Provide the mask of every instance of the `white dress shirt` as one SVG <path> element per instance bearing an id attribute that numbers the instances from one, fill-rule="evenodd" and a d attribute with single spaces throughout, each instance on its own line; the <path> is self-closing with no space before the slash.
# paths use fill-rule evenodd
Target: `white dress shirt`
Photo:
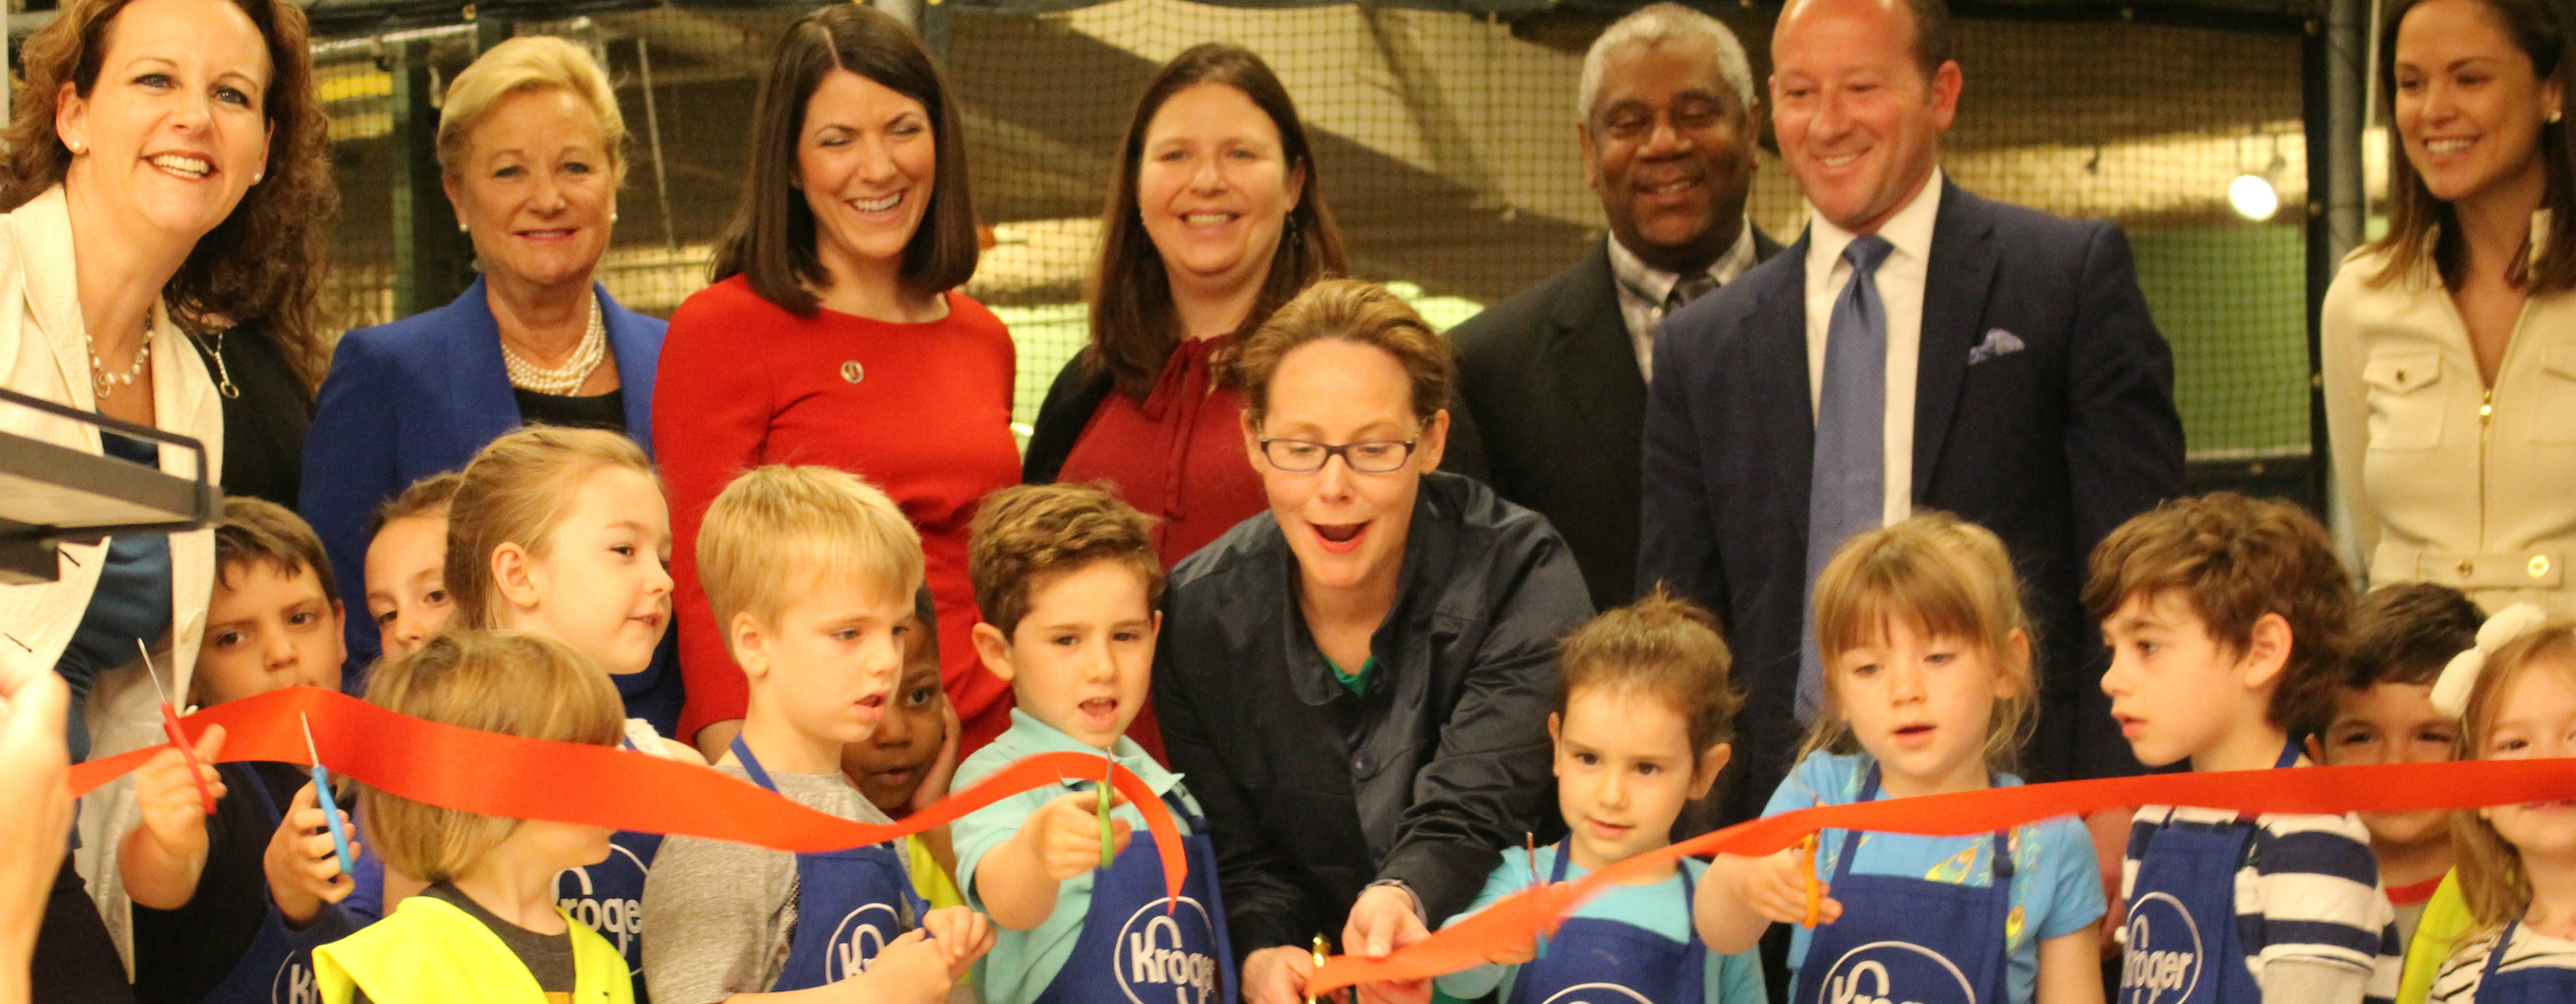
<path id="1" fill-rule="evenodd" d="M 1681 278 L 1679 274 L 1653 268 L 1624 247 L 1613 234 L 1607 242 L 1619 304 L 1642 374 L 1651 383 L 1653 342 L 1669 295 Z M 1707 269 L 1707 275 L 1721 286 L 1732 281 L 1756 263 L 1750 221 L 1744 221 L 1733 244 Z"/>
<path id="2" fill-rule="evenodd" d="M 1928 260 L 1944 179 L 1937 167 L 1918 194 L 1877 230 L 1894 248 L 1875 272 L 1876 285 L 1886 313 L 1884 522 L 1892 525 L 1911 514 L 1912 441 Z M 1842 253 L 1856 237 L 1811 209 L 1805 276 L 1807 348 L 1811 418 L 1820 402 L 1832 310 L 1854 272 Z"/>

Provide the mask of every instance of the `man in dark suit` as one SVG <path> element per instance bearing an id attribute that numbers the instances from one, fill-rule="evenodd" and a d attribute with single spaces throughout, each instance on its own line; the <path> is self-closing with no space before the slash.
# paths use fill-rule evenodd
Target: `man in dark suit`
<path id="1" fill-rule="evenodd" d="M 1638 540 L 1640 453 L 1654 330 L 1667 310 L 1715 288 L 1781 249 L 1743 217 L 1762 119 L 1744 47 L 1720 21 L 1676 4 L 1659 2 L 1623 17 L 1597 39 L 1584 60 L 1577 129 L 1588 185 L 1598 193 L 1609 225 L 1606 240 L 1566 271 L 1495 305 L 1453 330 L 1464 405 L 1481 436 L 1491 484 L 1503 497 L 1548 516 L 1575 556 L 1597 610 L 1624 605 L 1633 598 Z"/>
<path id="2" fill-rule="evenodd" d="M 1774 29 L 1771 104 L 1782 156 L 1814 209 L 1807 233 L 1783 254 L 1664 322 L 1645 429 L 1641 585 L 1659 581 L 1708 606 L 1727 624 L 1737 681 L 1749 694 L 1736 745 L 1747 776 L 1734 786 L 1724 819 L 1755 816 L 1780 780 L 1822 698 L 1807 601 L 1816 570 L 1849 536 L 1923 510 L 1946 510 L 1995 531 L 2009 547 L 2037 628 L 2040 723 L 2021 766 L 2038 780 L 2136 771 L 2097 685 L 2104 664 L 2097 633 L 2077 601 L 2089 550 L 2121 521 L 2183 492 L 2183 437 L 2173 400 L 2171 352 L 2150 318 L 2123 234 L 2109 223 L 2069 220 L 1981 199 L 1945 181 L 1938 168 L 1938 139 L 1953 117 L 1962 85 L 1941 0 L 1792 0 Z"/>

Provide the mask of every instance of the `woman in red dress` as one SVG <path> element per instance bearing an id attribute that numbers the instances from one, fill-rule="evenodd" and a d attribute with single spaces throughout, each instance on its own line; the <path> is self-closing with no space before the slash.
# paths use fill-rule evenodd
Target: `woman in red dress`
<path id="1" fill-rule="evenodd" d="M 1091 296 L 1091 342 L 1057 377 L 1036 420 L 1025 466 L 1029 482 L 1100 482 L 1158 521 L 1155 540 L 1167 568 L 1267 506 L 1262 486 L 1247 457 L 1240 426 L 1243 395 L 1228 383 L 1222 355 L 1314 280 L 1346 270 L 1341 238 L 1319 189 L 1308 137 L 1284 86 L 1258 56 L 1238 46 L 1205 43 L 1179 54 L 1156 73 L 1137 102 L 1104 221 L 1103 251 Z M 1149 708 L 1128 733 L 1158 759 L 1163 752 Z"/>
<path id="2" fill-rule="evenodd" d="M 979 667 L 969 635 L 976 618 L 965 562 L 969 520 L 983 494 L 1019 480 L 1018 453 L 1009 429 L 1015 357 L 1006 328 L 988 309 L 953 290 L 974 272 L 978 249 L 957 110 L 941 74 L 916 33 L 871 7 L 841 3 L 801 19 L 781 42 L 754 113 L 750 174 L 739 211 L 717 249 L 712 286 L 690 297 L 674 314 L 661 361 L 653 416 L 673 515 L 677 620 L 687 695 L 679 732 L 703 750 L 721 751 L 739 729 L 747 699 L 744 678 L 727 650 L 695 573 L 695 541 L 707 504 L 735 475 L 764 463 L 823 464 L 855 472 L 891 495 L 920 530 L 937 607 L 945 687 L 962 723 L 961 756 L 1008 726 L 1009 687 Z"/>

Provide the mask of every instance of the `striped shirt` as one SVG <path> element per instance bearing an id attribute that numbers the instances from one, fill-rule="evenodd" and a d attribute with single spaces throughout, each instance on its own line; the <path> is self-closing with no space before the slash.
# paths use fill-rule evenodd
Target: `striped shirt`
<path id="1" fill-rule="evenodd" d="M 2444 962 L 2428 999 L 2433 1004 L 2474 1004 L 2487 962 L 2498 932 L 2488 931 L 2475 938 Z M 2515 925 L 2512 938 L 2499 965 L 2499 972 L 2521 971 L 2537 967 L 2576 970 L 2576 942 L 2535 933 L 2526 925 Z"/>
<path id="2" fill-rule="evenodd" d="M 2364 1001 L 2379 1004 L 2394 1000 L 2403 963 L 2393 909 L 2379 881 L 2377 861 L 2370 850 L 2367 831 L 2353 815 L 2263 814 L 2254 819 L 2255 832 L 2235 881 L 2236 922 L 2250 974 L 2259 984 L 2265 965 L 2281 959 L 2347 965 L 2367 973 Z M 2141 859 L 2158 832 L 2177 824 L 2216 826 L 2235 824 L 2239 817 L 2232 811 L 2191 807 L 2142 806 L 2132 824 L 2123 863 L 2122 900 L 2133 903 Z"/>

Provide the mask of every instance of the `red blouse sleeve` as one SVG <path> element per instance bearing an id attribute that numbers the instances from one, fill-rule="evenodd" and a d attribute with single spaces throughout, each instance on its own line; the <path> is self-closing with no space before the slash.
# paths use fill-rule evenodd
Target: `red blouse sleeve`
<path id="1" fill-rule="evenodd" d="M 674 620 L 686 693 L 677 739 L 690 743 L 707 724 L 745 717 L 748 687 L 714 619 L 697 572 L 696 543 L 707 507 L 729 482 L 760 459 L 775 408 L 770 375 L 760 363 L 761 355 L 739 350 L 784 314 L 753 295 L 736 279 L 693 294 L 674 314 L 659 361 L 653 413 L 658 459 L 668 497 L 673 533 Z"/>

